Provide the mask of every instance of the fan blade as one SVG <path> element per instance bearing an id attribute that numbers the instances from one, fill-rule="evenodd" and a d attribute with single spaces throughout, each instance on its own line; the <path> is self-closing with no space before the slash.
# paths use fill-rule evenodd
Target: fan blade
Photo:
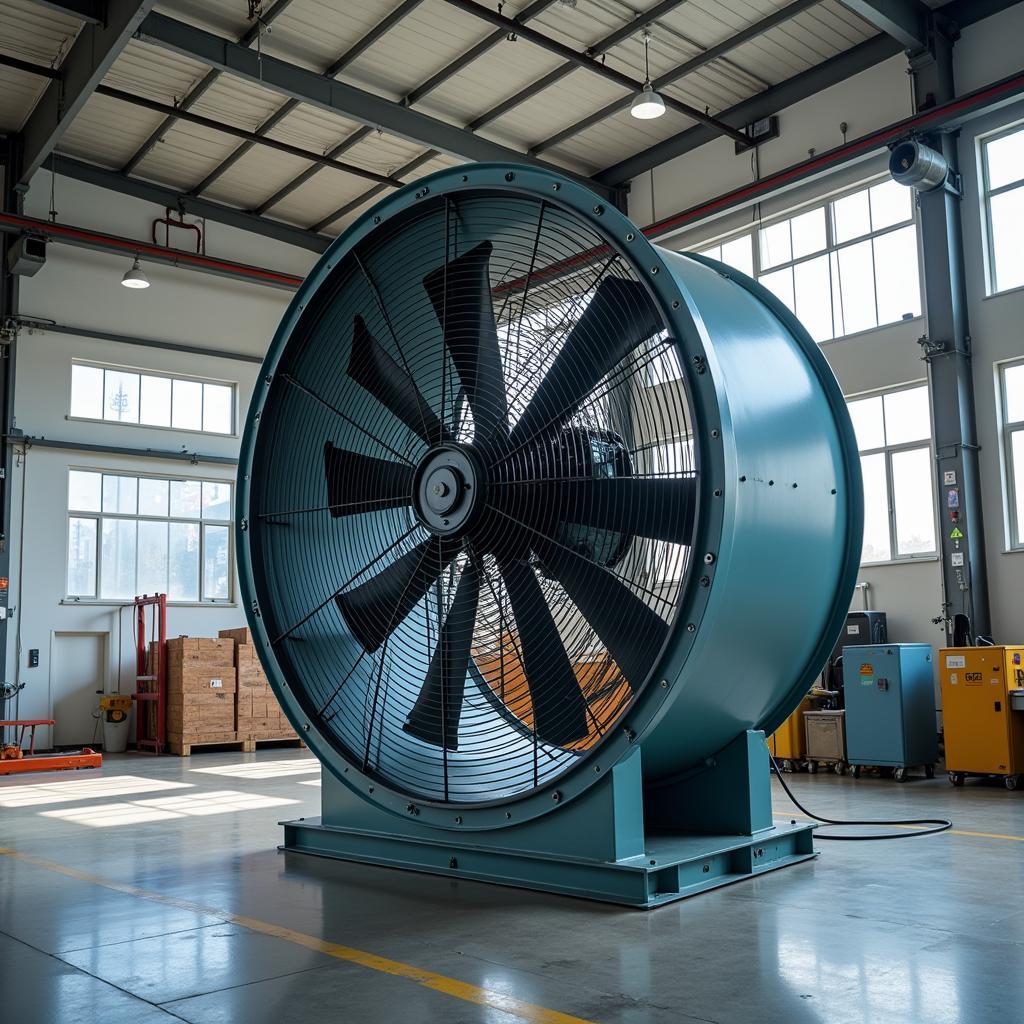
<path id="1" fill-rule="evenodd" d="M 461 544 L 451 541 L 438 543 L 435 538 L 429 538 L 361 585 L 337 596 L 336 601 L 342 615 L 354 636 L 370 654 L 375 652 L 406 617 L 459 552 Z"/>
<path id="2" fill-rule="evenodd" d="M 368 510 L 359 506 L 372 505 L 378 508 L 398 507 L 412 504 L 413 469 L 408 466 L 359 454 L 346 449 L 337 448 L 329 441 L 324 444 L 324 469 L 331 515 L 339 517 Z"/>
<path id="3" fill-rule="evenodd" d="M 532 702 L 535 732 L 542 741 L 563 747 L 588 736 L 587 706 L 553 618 L 532 568 L 526 562 L 516 560 L 499 562 L 499 570 L 504 580 L 516 622 L 523 660 L 523 667 Z"/>
<path id="4" fill-rule="evenodd" d="M 440 422 L 406 372 L 377 341 L 367 327 L 362 317 L 357 315 L 354 320 L 353 337 L 347 374 L 378 400 L 428 445 L 451 439 L 447 429 L 443 429 Z"/>
<path id="5" fill-rule="evenodd" d="M 602 281 L 584 312 L 565 340 L 552 365 L 512 432 L 512 442 L 522 441 L 546 429 L 554 429 L 566 421 L 584 398 L 633 348 L 663 328 L 662 318 L 642 283 L 611 277 Z"/>
<path id="6" fill-rule="evenodd" d="M 569 522 L 632 536 L 640 536 L 680 544 L 689 544 L 693 527 L 696 503 L 696 477 L 660 478 L 626 477 L 600 477 L 595 478 L 529 481 L 491 485 L 492 505 L 509 517 L 546 532 L 559 523 Z"/>
<path id="7" fill-rule="evenodd" d="M 472 562 L 468 562 L 463 571 L 419 696 L 403 727 L 406 732 L 430 744 L 452 750 L 458 750 L 458 732 L 466 677 L 479 597 L 479 576 Z"/>
<path id="8" fill-rule="evenodd" d="M 473 248 L 426 275 L 423 282 L 439 322 L 443 325 L 445 346 L 453 361 L 473 413 L 478 440 L 488 440 L 507 431 L 507 400 L 489 277 L 489 260 L 493 247 L 491 241 L 483 241 Z"/>
<path id="9" fill-rule="evenodd" d="M 539 543 L 534 546 L 546 568 L 556 577 L 578 609 L 597 633 L 635 693 L 653 666 L 668 633 L 668 624 L 611 573 L 566 548 L 550 543 Z"/>

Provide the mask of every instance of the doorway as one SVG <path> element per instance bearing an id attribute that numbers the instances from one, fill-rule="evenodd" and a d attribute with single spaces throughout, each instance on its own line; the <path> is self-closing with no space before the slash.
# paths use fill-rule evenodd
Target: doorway
<path id="1" fill-rule="evenodd" d="M 98 720 L 93 717 L 98 707 L 97 690 L 105 690 L 107 670 L 107 650 L 109 634 L 105 632 L 56 632 L 52 633 L 52 648 L 50 678 L 50 698 L 51 716 L 54 720 L 52 743 L 55 747 L 88 745 L 98 741 Z"/>

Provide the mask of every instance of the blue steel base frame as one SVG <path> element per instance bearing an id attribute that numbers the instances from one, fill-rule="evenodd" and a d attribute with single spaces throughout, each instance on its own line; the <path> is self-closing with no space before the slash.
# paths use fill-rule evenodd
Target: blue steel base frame
<path id="1" fill-rule="evenodd" d="M 650 908 L 815 857 L 811 824 L 773 824 L 767 750 L 763 733 L 748 730 L 697 771 L 644 790 L 641 772 L 641 749 L 635 749 L 594 786 L 561 809 L 559 814 L 496 830 L 464 832 L 435 828 L 391 815 L 362 800 L 329 773 L 323 774 L 323 817 L 284 822 L 284 850 L 535 889 L 644 908 Z"/>

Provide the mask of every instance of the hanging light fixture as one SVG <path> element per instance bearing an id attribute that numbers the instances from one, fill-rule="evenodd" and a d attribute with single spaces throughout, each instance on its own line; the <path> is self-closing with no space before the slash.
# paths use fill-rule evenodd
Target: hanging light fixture
<path id="1" fill-rule="evenodd" d="M 139 258 L 135 257 L 132 267 L 123 275 L 121 282 L 122 286 L 134 289 L 144 289 L 150 287 L 150 282 L 141 268 Z"/>
<path id="2" fill-rule="evenodd" d="M 650 79 L 649 62 L 649 50 L 650 32 L 645 29 L 643 33 L 645 64 L 645 79 L 641 91 L 636 94 L 631 106 L 631 115 L 638 119 L 645 120 L 658 118 L 665 113 L 665 103 L 659 93 L 654 90 Z"/>

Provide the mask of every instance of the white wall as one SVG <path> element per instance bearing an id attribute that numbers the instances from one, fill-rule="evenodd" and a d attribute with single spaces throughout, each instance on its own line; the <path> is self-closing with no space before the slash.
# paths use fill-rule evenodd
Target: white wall
<path id="1" fill-rule="evenodd" d="M 16 460 L 13 483 L 11 601 L 21 652 L 10 649 L 6 677 L 26 683 L 17 711 L 23 717 L 50 717 L 63 685 L 50 668 L 54 632 L 96 632 L 108 635 L 105 688 L 115 689 L 120 665 L 123 692 L 134 690 L 134 625 L 132 608 L 122 611 L 111 604 L 65 602 L 68 467 L 233 481 L 235 467 L 204 462 L 199 465 L 165 459 L 78 452 L 32 446 Z M 150 263 L 143 267 L 153 286 L 141 292 L 122 288 L 118 281 L 131 262 L 125 257 L 51 244 L 45 267 L 33 278 L 20 280 L 20 314 L 76 327 L 197 346 L 213 350 L 262 356 L 291 297 L 290 292 Z M 229 381 L 237 383 L 240 427 L 259 369 L 259 364 L 43 331 L 22 332 L 17 352 L 15 425 L 27 435 L 55 440 L 163 451 L 186 451 L 232 459 L 237 457 L 239 438 L 67 419 L 72 358 Z M 60 222 L 148 240 L 153 219 L 164 214 L 161 208 L 58 176 L 55 202 Z M 299 275 L 306 273 L 316 259 L 312 253 L 220 225 L 206 225 L 208 254 Z M 235 587 L 235 604 L 212 607 L 171 606 L 168 617 L 168 634 L 215 635 L 219 629 L 245 624 Z M 49 175 L 40 171 L 26 200 L 26 214 L 45 217 L 49 208 Z M 93 739 L 92 719 L 75 724 L 75 742 Z M 174 232 L 170 243 L 183 247 L 192 241 L 189 233 Z M 39 667 L 28 668 L 28 651 L 39 650 Z"/>
<path id="2" fill-rule="evenodd" d="M 1024 100 L 966 125 L 959 140 L 965 193 L 962 210 L 970 322 L 974 356 L 975 386 L 994 637 L 1001 642 L 1020 642 L 1024 636 L 1024 552 L 1007 553 L 994 371 L 997 362 L 1024 354 L 1024 290 L 986 298 L 982 220 L 977 177 L 977 137 L 1024 118 Z M 811 148 L 821 153 L 843 142 L 838 125 L 846 120 L 850 140 L 911 115 L 912 106 L 906 59 L 901 55 L 780 113 L 781 137 L 760 147 L 760 174 L 766 175 L 806 159 Z M 652 174 L 642 175 L 631 182 L 630 216 L 641 225 L 679 213 L 754 180 L 749 155 L 735 155 L 732 141 L 722 139 L 660 166 L 653 171 L 654 196 L 651 202 Z M 917 339 L 928 330 L 924 317 L 822 345 L 822 349 L 847 396 L 926 378 Z M 859 578 L 870 585 L 870 606 L 889 612 L 890 637 L 902 641 L 928 641 L 939 647 L 946 641 L 944 631 L 929 620 L 941 613 L 941 574 L 938 560 L 864 567 Z M 1024 5 L 1019 5 L 965 30 L 955 49 L 957 90 L 964 93 L 1019 71 L 1024 24 Z M 885 171 L 885 154 L 878 154 L 763 203 L 760 214 L 768 216 L 835 192 Z M 751 224 L 756 211 L 752 206 L 702 223 L 659 242 L 677 250 L 692 247 Z M 863 608 L 861 592 L 856 593 L 852 607 Z"/>

